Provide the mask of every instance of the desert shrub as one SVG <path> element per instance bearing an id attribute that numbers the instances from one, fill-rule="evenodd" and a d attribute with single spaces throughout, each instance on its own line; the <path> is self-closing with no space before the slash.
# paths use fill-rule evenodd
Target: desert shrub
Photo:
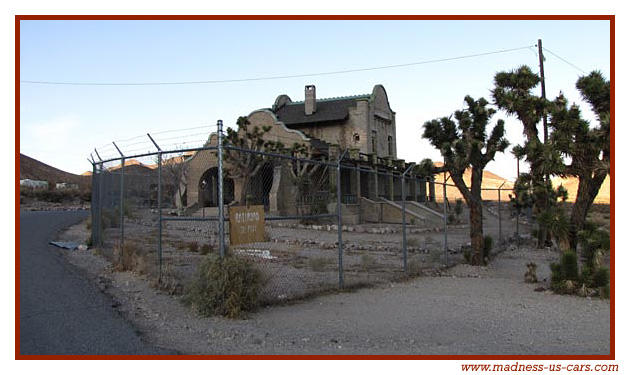
<path id="1" fill-rule="evenodd" d="M 85 189 L 78 192 L 78 196 L 82 201 L 87 202 L 91 202 L 92 196 L 92 191 L 88 189 Z"/>
<path id="2" fill-rule="evenodd" d="M 550 264 L 551 276 L 551 280 L 552 286 L 561 282 L 564 278 L 561 265 L 557 263 L 552 263 Z"/>
<path id="3" fill-rule="evenodd" d="M 447 220 L 448 224 L 452 224 L 455 223 L 456 219 L 455 215 L 452 213 L 451 213 L 447 216 Z"/>
<path id="4" fill-rule="evenodd" d="M 577 257 L 576 253 L 572 251 L 567 251 L 562 254 L 561 261 L 561 266 L 563 278 L 566 280 L 577 280 L 579 276 Z"/>
<path id="5" fill-rule="evenodd" d="M 527 270 L 524 277 L 526 283 L 534 283 L 538 282 L 537 273 L 536 275 L 537 264 L 532 262 L 528 263 L 527 262 L 526 268 L 527 266 Z"/>
<path id="6" fill-rule="evenodd" d="M 126 198 L 123 202 L 123 215 L 128 218 L 133 220 L 136 216 L 136 214 L 132 201 Z"/>
<path id="7" fill-rule="evenodd" d="M 407 238 L 407 244 L 408 246 L 417 247 L 419 246 L 419 240 L 416 238 L 410 237 L 412 238 Z"/>
<path id="8" fill-rule="evenodd" d="M 137 244 L 129 242 L 126 242 L 122 249 L 119 243 L 114 246 L 114 269 L 117 271 L 138 271 L 143 274 L 146 270 L 146 252 L 142 247 Z"/>
<path id="9" fill-rule="evenodd" d="M 598 251 L 601 253 L 609 251 L 610 247 L 610 233 L 604 229 L 597 226 L 595 223 L 588 221 L 585 225 L 583 230 L 578 233 L 578 241 L 581 246 L 581 256 L 582 260 L 587 267 L 597 267 L 596 262 L 596 255 Z"/>
<path id="10" fill-rule="evenodd" d="M 603 267 L 598 269 L 593 272 L 590 267 L 583 267 L 581 274 L 578 269 L 578 258 L 576 253 L 572 251 L 565 251 L 562 255 L 559 263 L 554 263 L 550 264 L 550 269 L 552 273 L 551 280 L 551 285 L 553 290 L 559 293 L 567 293 L 572 294 L 576 292 L 576 285 L 582 285 L 583 289 L 587 287 L 592 288 L 602 287 L 609 284 L 609 276 L 608 269 Z"/>
<path id="11" fill-rule="evenodd" d="M 101 212 L 101 225 L 102 229 L 109 228 L 116 228 L 120 226 L 120 215 L 118 209 L 103 209 Z"/>
<path id="12" fill-rule="evenodd" d="M 610 285 L 605 285 L 607 286 L 600 287 L 599 290 L 599 296 L 602 298 L 606 299 L 610 299 Z"/>
<path id="13" fill-rule="evenodd" d="M 212 246 L 209 244 L 205 244 L 201 246 L 200 253 L 201 255 L 205 255 L 209 254 L 212 250 Z"/>
<path id="14" fill-rule="evenodd" d="M 231 318 L 240 318 L 247 312 L 252 311 L 257 307 L 257 301 L 262 281 L 261 273 L 246 260 L 234 255 L 227 255 L 222 259 L 217 255 L 211 254 L 201 263 L 195 274 L 185 289 L 183 301 L 203 316 L 219 315 Z"/>
<path id="15" fill-rule="evenodd" d="M 38 195 L 35 197 L 44 201 L 54 203 L 60 203 L 64 201 L 71 200 L 74 196 L 72 191 L 66 190 L 40 190 Z"/>
<path id="16" fill-rule="evenodd" d="M 471 255 L 471 250 L 464 250 L 463 252 L 463 256 L 465 263 L 470 264 L 472 260 Z"/>
<path id="17" fill-rule="evenodd" d="M 463 201 L 461 198 L 457 198 L 455 204 L 454 211 L 457 216 L 459 216 L 462 214 L 463 210 Z"/>
<path id="18" fill-rule="evenodd" d="M 490 258 L 490 255 L 493 248 L 493 239 L 494 238 L 489 235 L 485 235 L 487 236 L 484 236 L 484 242 L 483 257 L 485 263 L 485 260 Z"/>
<path id="19" fill-rule="evenodd" d="M 599 287 L 604 287 L 609 285 L 610 280 L 610 276 L 609 269 L 605 267 L 600 267 L 593 273 L 592 278 L 592 284 L 591 286 L 596 288 Z"/>
<path id="20" fill-rule="evenodd" d="M 579 284 L 592 285 L 593 281 L 593 274 L 592 269 L 588 267 L 584 267 L 581 271 L 579 280 Z"/>
<path id="21" fill-rule="evenodd" d="M 315 215 L 318 214 L 325 214 L 329 213 L 328 210 L 326 202 L 322 201 L 316 201 L 311 207 L 311 214 Z"/>
<path id="22" fill-rule="evenodd" d="M 329 263 L 330 263 L 328 259 L 324 257 L 317 257 L 313 258 L 309 258 L 308 265 L 311 270 L 316 272 L 320 272 L 324 271 Z"/>
<path id="23" fill-rule="evenodd" d="M 166 263 L 163 267 L 162 274 L 161 278 L 156 280 L 153 286 L 158 289 L 163 291 L 171 295 L 180 295 L 182 292 L 182 285 L 179 279 L 176 275 L 170 263 Z"/>
<path id="24" fill-rule="evenodd" d="M 363 254 L 361 258 L 361 268 L 366 271 L 372 270 L 372 269 L 376 268 L 377 264 L 377 260 L 372 256 L 368 254 Z"/>
<path id="25" fill-rule="evenodd" d="M 415 259 L 411 259 L 407 264 L 407 274 L 411 276 L 420 275 L 422 270 L 422 264 L 419 260 Z"/>

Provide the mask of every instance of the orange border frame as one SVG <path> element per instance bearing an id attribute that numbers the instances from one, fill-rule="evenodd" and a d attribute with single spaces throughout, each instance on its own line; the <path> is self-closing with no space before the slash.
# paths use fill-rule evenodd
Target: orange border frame
<path id="1" fill-rule="evenodd" d="M 266 360 L 290 359 L 315 360 L 347 359 L 362 360 L 615 360 L 615 192 L 615 19 L 615 15 L 477 15 L 463 16 L 435 15 L 431 16 L 409 15 L 392 15 L 386 16 L 364 15 L 216 15 L 209 16 L 195 15 L 153 15 L 149 16 L 135 15 L 15 15 L 15 125 L 16 149 L 15 153 L 16 179 L 15 242 L 16 240 L 15 291 L 15 360 L 31 359 L 36 360 L 101 360 L 105 359 L 118 360 L 170 360 L 174 359 L 223 360 L 247 359 Z M 611 237 L 611 265 L 610 269 L 611 283 L 610 312 L 610 355 L 449 355 L 274 355 L 166 355 L 162 356 L 140 355 L 21 355 L 19 351 L 20 347 L 20 328 L 19 324 L 20 312 L 19 252 L 20 238 L 19 172 L 20 118 L 20 20 L 606 20 L 610 21 L 610 31 L 611 133 L 611 199 L 610 203 Z"/>

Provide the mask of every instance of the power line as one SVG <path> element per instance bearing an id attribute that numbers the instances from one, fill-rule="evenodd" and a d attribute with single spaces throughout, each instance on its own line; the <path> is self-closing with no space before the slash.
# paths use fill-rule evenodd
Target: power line
<path id="1" fill-rule="evenodd" d="M 563 58 L 551 51 L 546 48 L 542 47 L 545 52 L 549 52 L 551 54 L 569 65 L 585 74 L 589 74 L 570 62 Z"/>
<path id="2" fill-rule="evenodd" d="M 430 60 L 401 64 L 390 65 L 375 67 L 334 71 L 328 72 L 310 73 L 291 75 L 250 78 L 237 79 L 194 81 L 166 82 L 138 82 L 124 83 L 120 82 L 108 83 L 86 82 L 67 82 L 21 80 L 20 83 L 31 84 L 65 85 L 82 86 L 149 86 L 172 85 L 214 84 L 244 82 L 283 79 L 319 76 L 351 73 L 397 68 L 443 62 L 465 59 L 509 52 L 530 48 L 533 46 L 525 46 L 516 48 L 500 50 L 488 52 L 454 57 Z"/>

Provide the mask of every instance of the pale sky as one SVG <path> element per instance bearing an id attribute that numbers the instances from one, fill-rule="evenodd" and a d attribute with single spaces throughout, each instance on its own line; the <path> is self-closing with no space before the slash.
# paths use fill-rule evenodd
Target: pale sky
<path id="1" fill-rule="evenodd" d="M 343 21 L 317 22 L 296 21 L 155 22 L 32 21 L 21 24 L 20 80 L 117 83 L 230 80 L 319 73 L 431 61 L 530 46 L 521 50 L 472 58 L 353 73 L 285 79 L 198 85 L 156 86 L 75 86 L 20 84 L 20 98 L 14 98 L 15 14 L 530 14 L 614 14 L 616 18 L 616 86 L 626 88 L 625 64 L 629 20 L 623 2 L 575 0 L 569 3 L 532 0 L 525 3 L 490 0 L 481 3 L 456 1 L 422 2 L 391 0 L 386 2 L 352 1 L 287 2 L 276 4 L 239 0 L 227 2 L 112 0 L 105 2 L 28 0 L 1 2 L 0 36 L 6 55 L 1 83 L 6 92 L 0 104 L 10 124 L 16 108 L 11 98 L 19 102 L 20 152 L 64 170 L 78 174 L 91 168 L 87 160 L 94 148 L 150 133 L 168 138 L 181 134 L 172 130 L 199 128 L 180 132 L 188 137 L 170 141 L 193 141 L 214 130 L 218 118 L 231 126 L 237 117 L 263 107 L 270 107 L 278 94 L 288 94 L 294 100 L 303 100 L 304 85 L 316 84 L 318 98 L 369 93 L 375 84 L 384 84 L 397 117 L 399 157 L 416 162 L 426 157 L 441 158 L 421 136 L 423 122 L 460 110 L 465 95 L 489 97 L 494 74 L 524 64 L 538 70 L 535 44 L 540 37 L 545 48 L 574 65 L 577 69 L 547 52 L 545 66 L 548 97 L 553 98 L 561 89 L 571 100 L 582 104 L 574 86 L 578 77 L 598 68 L 610 79 L 610 29 L 607 21 Z M 428 367 L 443 374 L 462 373 L 456 361 L 370 361 L 362 364 L 310 360 L 305 369 L 308 374 L 344 370 L 377 373 L 397 371 L 416 373 Z M 288 361 L 265 361 L 267 368 L 254 361 L 238 361 L 238 370 L 260 372 L 295 373 L 295 364 Z M 111 373 L 120 364 L 113 360 L 98 366 L 82 361 L 65 364 L 69 373 Z M 509 155 L 488 166 L 491 171 L 507 178 L 516 177 L 515 163 Z M 627 338 L 618 333 L 627 331 L 627 322 L 616 318 L 616 362 L 623 362 Z M 621 144 L 630 136 L 622 125 L 616 129 L 616 168 L 623 167 L 627 155 Z M 16 265 L 10 258 L 2 272 L 8 294 L 13 293 Z M 510 121 L 506 130 L 513 145 L 522 142 L 522 127 Z M 160 361 L 157 373 L 181 371 L 181 363 Z M 14 146 L 13 128 L 7 125 L 4 139 L 10 151 Z M 615 273 L 617 292 L 628 282 L 625 272 Z M 215 370 L 233 371 L 235 362 L 213 363 Z M 628 264 L 627 251 L 616 251 L 615 264 Z M 124 366 L 147 372 L 147 362 L 135 361 Z M 42 361 L 26 366 L 41 371 L 49 371 L 50 364 Z M 3 228 L 6 238 L 14 236 L 16 222 Z M 616 317 L 624 316 L 625 304 L 617 298 Z M 625 103 L 626 90 L 616 91 L 616 103 Z M 625 228 L 625 215 L 617 215 L 616 227 Z M 617 184 L 625 184 L 624 173 L 617 175 Z M 9 309 L 5 314 L 10 326 L 14 320 Z M 622 230 L 616 241 L 625 245 Z M 589 114 L 588 106 L 582 105 L 583 113 Z M 616 204 L 624 209 L 623 199 Z"/>
<path id="2" fill-rule="evenodd" d="M 537 40 L 542 38 L 545 58 L 546 93 L 551 99 L 562 90 L 571 101 L 580 103 L 581 99 L 574 87 L 578 77 L 597 69 L 610 78 L 610 27 L 608 21 L 296 21 L 20 21 L 20 80 L 71 83 L 156 83 L 214 81 L 233 81 L 217 83 L 168 85 L 68 85 L 20 83 L 20 152 L 68 172 L 81 173 L 92 168 L 86 159 L 96 147 L 103 158 L 116 156 L 117 152 L 110 142 L 115 141 L 126 155 L 154 150 L 145 133 L 157 134 L 162 148 L 201 145 L 220 119 L 228 126 L 233 125 L 238 117 L 257 109 L 271 107 L 278 94 L 287 94 L 294 100 L 304 100 L 304 85 L 316 84 L 318 98 L 370 93 L 375 84 L 384 84 L 397 120 L 398 158 L 417 162 L 427 157 L 440 160 L 439 152 L 421 137 L 423 122 L 461 110 L 465 94 L 489 99 L 495 73 L 526 65 L 538 72 Z M 511 155 L 498 156 L 488 169 L 508 179 L 516 177 L 516 164 Z M 507 135 L 513 145 L 522 142 L 521 125 L 501 113 L 495 117 L 508 120 Z M 405 66 L 336 74 L 316 74 L 405 65 Z M 256 80 L 262 78 L 302 75 L 302 77 Z M 588 106 L 582 105 L 586 116 L 591 116 Z"/>

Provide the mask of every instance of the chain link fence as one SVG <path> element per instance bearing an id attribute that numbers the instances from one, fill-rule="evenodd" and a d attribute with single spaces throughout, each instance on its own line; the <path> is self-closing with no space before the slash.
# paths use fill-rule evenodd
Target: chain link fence
<path id="1" fill-rule="evenodd" d="M 470 255 L 469 209 L 454 185 L 413 174 L 413 166 L 372 163 L 354 155 L 326 150 L 301 159 L 287 150 L 274 152 L 223 145 L 219 141 L 197 148 L 164 151 L 155 144 L 157 151 L 138 155 L 95 161 L 93 165 L 92 240 L 119 270 L 135 270 L 146 275 L 161 288 L 175 294 L 180 293 L 203 259 L 210 254 L 223 255 L 227 252 L 250 260 L 264 277 L 260 303 L 264 304 L 303 298 L 327 291 L 397 281 L 410 276 L 430 273 L 465 261 Z M 502 185 L 483 191 L 484 235 L 490 237 L 495 253 L 505 248 L 518 230 L 519 218 L 510 210 L 508 190 Z M 256 217 L 258 227 L 239 225 L 239 219 Z"/>

